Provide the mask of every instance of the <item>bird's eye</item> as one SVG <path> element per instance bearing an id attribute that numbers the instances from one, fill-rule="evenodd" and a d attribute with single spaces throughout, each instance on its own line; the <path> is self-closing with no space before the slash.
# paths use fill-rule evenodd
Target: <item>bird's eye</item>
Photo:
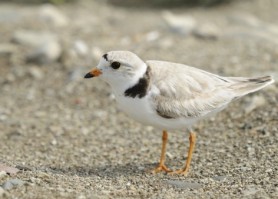
<path id="1" fill-rule="evenodd" d="M 119 68 L 121 64 L 118 62 L 113 62 L 112 61 L 111 66 L 113 69 L 118 69 Z"/>

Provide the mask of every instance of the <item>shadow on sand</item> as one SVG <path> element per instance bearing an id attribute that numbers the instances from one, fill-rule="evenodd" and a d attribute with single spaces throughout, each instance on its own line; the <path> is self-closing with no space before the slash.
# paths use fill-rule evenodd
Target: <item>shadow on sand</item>
<path id="1" fill-rule="evenodd" d="M 98 167 L 82 166 L 74 166 L 64 167 L 46 166 L 43 168 L 38 170 L 49 173 L 55 174 L 72 175 L 76 175 L 81 177 L 88 176 L 96 176 L 114 178 L 121 176 L 131 176 L 144 175 L 151 174 L 151 170 L 157 165 L 157 163 L 136 165 L 131 163 L 128 163 L 124 165 L 119 164 L 115 165 L 116 164 L 110 165 L 106 165 Z"/>

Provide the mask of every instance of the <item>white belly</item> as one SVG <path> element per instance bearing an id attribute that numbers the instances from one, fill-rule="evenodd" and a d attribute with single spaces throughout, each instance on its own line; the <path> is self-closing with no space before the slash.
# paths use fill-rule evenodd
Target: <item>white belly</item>
<path id="1" fill-rule="evenodd" d="M 162 130 L 169 130 L 184 129 L 189 128 L 198 120 L 195 118 L 180 118 L 170 119 L 164 118 L 158 115 L 154 107 L 148 99 L 148 96 L 147 96 L 143 98 L 134 98 L 122 96 L 117 96 L 116 98 L 119 108 L 129 115 L 129 116 L 135 120 L 144 124 L 156 127 Z"/>

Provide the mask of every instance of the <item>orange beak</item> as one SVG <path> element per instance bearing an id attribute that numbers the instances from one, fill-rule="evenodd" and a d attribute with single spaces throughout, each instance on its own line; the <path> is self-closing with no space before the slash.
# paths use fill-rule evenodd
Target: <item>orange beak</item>
<path id="1" fill-rule="evenodd" d="M 96 77 L 102 74 L 102 73 L 99 69 L 95 68 L 92 70 L 83 77 L 85 78 L 89 78 Z"/>

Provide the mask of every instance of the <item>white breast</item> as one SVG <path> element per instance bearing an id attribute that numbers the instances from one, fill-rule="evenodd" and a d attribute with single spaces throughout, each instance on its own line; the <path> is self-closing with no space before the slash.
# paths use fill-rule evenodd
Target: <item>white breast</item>
<path id="1" fill-rule="evenodd" d="M 116 96 L 116 98 L 119 108 L 126 113 L 135 120 L 144 124 L 153 125 L 152 122 L 153 118 L 155 114 L 154 110 L 151 105 L 150 101 L 148 100 L 148 96 L 143 97 L 145 98 L 141 98 L 135 97 L 137 98 L 128 97 L 121 95 L 123 96 Z"/>
<path id="2" fill-rule="evenodd" d="M 137 98 L 127 97 L 122 95 L 120 96 L 116 96 L 116 98 L 119 108 L 126 113 L 132 118 L 137 121 L 144 124 L 156 127 L 162 130 L 171 130 L 182 129 L 191 128 L 192 124 L 193 124 L 198 120 L 195 118 L 180 118 L 170 119 L 164 118 L 160 116 L 156 113 L 155 106 L 156 105 L 153 105 L 149 95 L 146 96 L 142 98 L 135 97 Z"/>

